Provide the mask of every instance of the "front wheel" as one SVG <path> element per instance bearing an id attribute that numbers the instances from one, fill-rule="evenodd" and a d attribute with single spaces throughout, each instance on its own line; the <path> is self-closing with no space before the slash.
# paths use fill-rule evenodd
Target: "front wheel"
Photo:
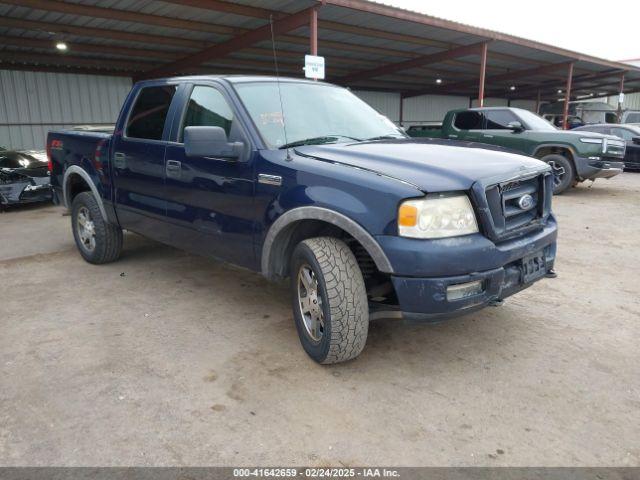
<path id="1" fill-rule="evenodd" d="M 111 262 L 119 258 L 123 242 L 123 235 L 120 227 L 107 222 L 103 217 L 96 199 L 91 192 L 81 192 L 73 199 L 71 213 L 72 228 L 76 245 L 82 256 L 88 263 L 99 264 Z"/>
<path id="2" fill-rule="evenodd" d="M 554 179 L 554 184 L 553 193 L 557 195 L 562 193 L 574 184 L 575 180 L 575 172 L 571 161 L 565 156 L 558 154 L 550 154 L 541 158 L 542 161 L 550 165 Z"/>
<path id="3" fill-rule="evenodd" d="M 368 332 L 369 317 L 367 296 L 363 277 L 354 254 L 344 242 L 338 239 L 329 237 L 319 237 L 303 241 L 296 246 L 291 259 L 291 283 L 294 317 L 299 337 L 303 347 L 309 356 L 318 363 L 327 364 L 343 362 L 358 357 L 365 345 Z"/>

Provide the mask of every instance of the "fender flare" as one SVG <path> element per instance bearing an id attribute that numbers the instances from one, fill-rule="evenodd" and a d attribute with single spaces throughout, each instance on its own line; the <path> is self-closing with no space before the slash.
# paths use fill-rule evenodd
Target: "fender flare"
<path id="1" fill-rule="evenodd" d="M 564 144 L 548 143 L 544 143 L 544 144 L 537 146 L 532 156 L 538 159 L 538 152 L 543 149 L 551 147 L 552 148 L 560 148 L 566 150 L 571 154 L 572 158 L 576 158 L 577 154 L 574 149 L 571 145 Z"/>
<path id="2" fill-rule="evenodd" d="M 108 218 L 106 212 L 102 199 L 93 181 L 88 173 L 80 167 L 76 165 L 72 165 L 66 169 L 63 179 L 63 198 L 64 204 L 67 209 L 71 208 L 69 196 L 69 180 L 72 174 L 78 174 L 88 185 L 98 204 L 102 216 L 105 222 L 108 222 Z"/>
<path id="3" fill-rule="evenodd" d="M 296 222 L 304 220 L 320 220 L 336 226 L 345 231 L 358 241 L 367 251 L 380 271 L 384 273 L 393 273 L 393 269 L 386 255 L 376 240 L 359 224 L 343 214 L 325 208 L 310 206 L 305 206 L 292 209 L 283 214 L 272 224 L 267 233 L 262 249 L 261 265 L 262 273 L 266 278 L 273 278 L 274 276 L 271 270 L 271 261 L 276 240 L 285 228 Z"/>

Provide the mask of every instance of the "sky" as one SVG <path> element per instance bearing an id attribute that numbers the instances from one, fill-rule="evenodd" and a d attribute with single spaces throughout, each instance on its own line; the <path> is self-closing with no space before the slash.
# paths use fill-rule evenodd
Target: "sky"
<path id="1" fill-rule="evenodd" d="M 611 0 L 597 4 L 592 0 L 581 1 L 571 0 L 502 1 L 497 0 L 376 0 L 380 2 L 438 17 L 517 36 L 598 57 L 616 61 L 640 57 L 640 0 Z"/>

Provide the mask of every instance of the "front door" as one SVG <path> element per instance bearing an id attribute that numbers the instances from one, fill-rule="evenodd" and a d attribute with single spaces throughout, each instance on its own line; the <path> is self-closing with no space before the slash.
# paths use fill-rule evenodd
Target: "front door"
<path id="1" fill-rule="evenodd" d="M 253 247 L 253 236 L 255 220 L 254 199 L 254 175 L 248 139 L 234 114 L 226 94 L 213 85 L 195 85 L 190 86 L 185 92 L 186 97 L 185 108 L 180 117 L 178 128 L 174 128 L 175 141 L 168 146 L 165 159 L 165 190 L 167 221 L 172 231 L 172 242 L 183 248 L 202 254 L 212 256 L 251 268 L 255 268 L 255 257 Z M 218 126 L 224 128 L 230 142 L 242 142 L 245 146 L 243 156 L 239 159 L 204 157 L 187 157 L 183 146 L 184 129 L 189 126 Z"/>
<path id="2" fill-rule="evenodd" d="M 176 85 L 161 84 L 144 87 L 138 92 L 125 123 L 113 136 L 112 156 L 115 193 L 115 200 L 119 222 L 125 228 L 159 240 L 164 240 L 162 233 L 162 226 L 165 219 L 166 203 L 164 199 L 165 153 L 167 144 L 166 140 L 171 123 L 167 121 L 172 100 L 176 92 Z"/>
<path id="3" fill-rule="evenodd" d="M 484 112 L 485 122 L 482 134 L 482 142 L 507 148 L 522 153 L 528 153 L 532 150 L 533 142 L 530 138 L 527 130 L 515 131 L 509 127 L 509 123 L 516 122 L 522 123 L 521 119 L 515 115 L 512 111 L 505 109 L 497 109 L 493 110 L 487 110 Z"/>

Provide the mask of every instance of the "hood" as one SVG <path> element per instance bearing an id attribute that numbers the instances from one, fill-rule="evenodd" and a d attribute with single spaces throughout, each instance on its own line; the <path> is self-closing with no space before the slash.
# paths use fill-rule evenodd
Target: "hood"
<path id="1" fill-rule="evenodd" d="M 543 171 L 549 167 L 539 160 L 509 152 L 503 149 L 475 143 L 426 139 L 410 139 L 406 140 L 366 142 L 349 144 L 314 145 L 295 147 L 296 154 L 325 161 L 343 164 L 367 170 L 411 184 L 425 192 L 468 190 L 476 181 L 481 180 L 487 184 L 507 180 L 534 171 Z"/>
<path id="2" fill-rule="evenodd" d="M 619 138 L 612 135 L 604 134 L 582 130 L 579 129 L 583 127 L 580 127 L 574 130 L 568 130 L 546 131 L 542 132 L 546 135 L 555 136 L 558 138 L 569 138 L 573 140 L 579 140 L 579 138 L 592 138 L 601 139 L 606 138 L 610 140 L 619 140 Z"/>

